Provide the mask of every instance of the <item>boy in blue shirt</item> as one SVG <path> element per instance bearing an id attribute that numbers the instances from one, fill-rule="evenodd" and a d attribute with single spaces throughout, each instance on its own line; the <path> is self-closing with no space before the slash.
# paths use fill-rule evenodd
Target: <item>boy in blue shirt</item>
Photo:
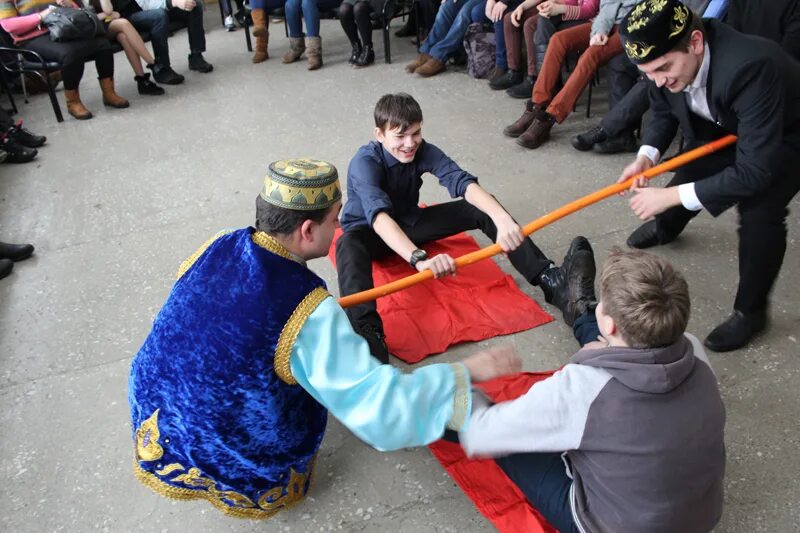
<path id="1" fill-rule="evenodd" d="M 465 231 L 479 229 L 506 252 L 512 264 L 525 279 L 542 289 L 546 300 L 561 309 L 567 323 L 571 325 L 584 304 L 587 279 L 589 293 L 596 270 L 588 242 L 582 238 L 574 239 L 561 267 L 556 267 L 530 239 L 524 237 L 520 227 L 498 201 L 480 186 L 476 177 L 463 170 L 437 147 L 423 140 L 421 130 L 423 117 L 419 104 L 408 93 L 385 94 L 377 103 L 374 111 L 376 140 L 360 148 L 349 164 L 347 184 L 348 199 L 343 209 L 340 221 L 344 233 L 336 243 L 336 256 L 340 294 L 344 296 L 373 288 L 372 261 L 396 252 L 418 271 L 431 270 L 436 278 L 456 272 L 454 259 L 445 253 L 430 258 L 421 245 Z M 346 312 L 355 330 L 366 339 L 374 356 L 383 362 L 389 362 L 381 320 L 374 301 L 348 308 Z M 432 173 L 457 201 L 421 208 L 417 206 L 424 173 Z"/>

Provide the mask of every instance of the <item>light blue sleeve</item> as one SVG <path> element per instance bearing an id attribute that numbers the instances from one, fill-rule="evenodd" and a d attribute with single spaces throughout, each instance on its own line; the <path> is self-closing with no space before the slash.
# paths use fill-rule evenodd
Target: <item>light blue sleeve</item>
<path id="1" fill-rule="evenodd" d="M 371 355 L 366 341 L 353 330 L 344 311 L 333 298 L 326 298 L 308 318 L 299 333 L 292 350 L 290 364 L 292 374 L 299 384 L 358 437 L 377 449 L 385 451 L 408 447 L 426 445 L 440 438 L 446 428 L 457 430 L 465 430 L 471 408 L 470 378 L 464 364 L 435 364 L 419 368 L 407 375 L 391 365 L 383 365 Z"/>

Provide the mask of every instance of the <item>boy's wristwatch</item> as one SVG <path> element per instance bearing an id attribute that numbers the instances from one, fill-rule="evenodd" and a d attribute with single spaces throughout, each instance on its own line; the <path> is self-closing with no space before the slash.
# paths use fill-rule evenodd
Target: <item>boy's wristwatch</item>
<path id="1" fill-rule="evenodd" d="M 416 264 L 421 261 L 427 260 L 428 256 L 426 251 L 421 249 L 417 249 L 412 252 L 411 257 L 409 262 L 412 267 L 416 268 Z"/>

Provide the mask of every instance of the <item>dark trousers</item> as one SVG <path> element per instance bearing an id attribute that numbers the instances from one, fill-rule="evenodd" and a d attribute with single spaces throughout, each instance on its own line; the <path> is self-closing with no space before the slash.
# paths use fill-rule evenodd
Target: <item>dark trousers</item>
<path id="1" fill-rule="evenodd" d="M 766 309 L 770 292 L 781 268 L 786 248 L 788 204 L 800 189 L 800 179 L 795 172 L 800 161 L 800 157 L 795 156 L 790 164 L 790 157 L 778 172 L 769 188 L 753 196 L 740 200 L 737 205 L 739 217 L 739 284 L 733 308 L 747 314 L 760 312 Z M 735 148 L 731 147 L 705 156 L 680 168 L 667 186 L 672 186 L 698 181 L 713 175 L 735 163 Z M 664 240 L 678 235 L 698 212 L 688 210 L 680 206 L 669 209 L 656 217 L 659 235 Z"/>
<path id="2" fill-rule="evenodd" d="M 197 0 L 197 4 L 193 10 L 189 12 L 174 8 L 168 12 L 162 9 L 156 9 L 143 11 L 132 1 L 128 10 L 121 13 L 124 18 L 128 19 L 137 31 L 150 33 L 154 56 L 157 65 L 171 66 L 168 43 L 170 18 L 180 20 L 185 20 L 187 24 L 188 36 L 191 53 L 201 53 L 206 51 L 205 33 L 203 22 L 203 8 L 201 0 Z"/>
<path id="3" fill-rule="evenodd" d="M 336 243 L 336 257 L 340 295 L 345 296 L 373 288 L 372 261 L 394 253 L 369 225 L 346 230 Z M 418 245 L 444 238 L 465 231 L 479 229 L 494 242 L 497 230 L 490 217 L 465 200 L 459 200 L 424 208 L 417 223 L 412 226 L 400 225 L 410 240 Z M 538 277 L 551 263 L 531 239 L 525 239 L 522 245 L 508 256 L 515 269 L 534 285 L 538 283 Z M 354 327 L 363 324 L 373 324 L 381 328 L 382 324 L 375 301 L 347 308 L 346 313 Z"/>
<path id="4" fill-rule="evenodd" d="M 601 122 L 602 127 L 610 137 L 615 137 L 626 131 L 633 131 L 640 125 L 642 117 L 650 107 L 648 91 L 648 80 L 641 77 L 640 73 L 636 67 L 630 62 L 624 53 L 609 61 L 609 81 L 610 109 Z"/>
<path id="5" fill-rule="evenodd" d="M 49 34 L 45 34 L 26 41 L 20 45 L 24 48 L 39 53 L 44 59 L 59 62 L 63 65 L 62 76 L 65 90 L 73 90 L 77 89 L 84 72 L 84 64 L 87 58 L 94 57 L 99 79 L 112 78 L 114 73 L 113 53 L 110 40 L 106 37 L 98 37 L 91 39 L 57 42 L 51 40 Z"/>

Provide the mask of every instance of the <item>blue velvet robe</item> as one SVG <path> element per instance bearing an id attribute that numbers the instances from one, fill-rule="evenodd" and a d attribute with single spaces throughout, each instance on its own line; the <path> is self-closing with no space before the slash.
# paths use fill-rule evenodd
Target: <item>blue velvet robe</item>
<path id="1" fill-rule="evenodd" d="M 315 306 L 327 296 L 323 281 L 263 234 L 246 227 L 218 237 L 188 260 L 165 305 L 156 318 L 152 330 L 132 364 L 129 387 L 137 476 L 146 485 L 165 496 L 183 499 L 205 498 L 228 515 L 264 518 L 303 498 L 308 487 L 314 460 L 325 430 L 327 410 L 302 388 L 292 384 L 289 358 L 295 338 Z"/>

